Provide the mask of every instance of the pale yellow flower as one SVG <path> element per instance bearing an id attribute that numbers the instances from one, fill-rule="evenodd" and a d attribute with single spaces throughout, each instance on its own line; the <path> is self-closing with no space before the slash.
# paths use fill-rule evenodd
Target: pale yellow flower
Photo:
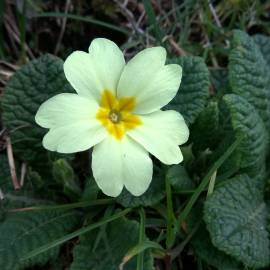
<path id="1" fill-rule="evenodd" d="M 181 81 L 182 70 L 180 66 L 175 64 L 165 65 L 166 55 L 165 49 L 161 47 L 148 48 L 140 52 L 126 64 L 123 54 L 116 44 L 107 39 L 99 38 L 92 41 L 88 53 L 80 51 L 73 52 L 66 60 L 64 64 L 64 71 L 67 79 L 78 94 L 65 93 L 54 96 L 41 105 L 36 115 L 36 122 L 41 126 L 49 129 L 43 140 L 43 144 L 46 149 L 63 153 L 72 153 L 86 150 L 93 147 L 92 160 L 93 175 L 100 189 L 109 196 L 119 196 L 124 186 L 134 195 L 138 196 L 146 191 L 152 179 L 153 165 L 149 152 L 165 164 L 176 164 L 181 162 L 183 158 L 179 146 L 187 141 L 190 132 L 182 116 L 174 110 L 163 111 L 159 110 L 171 101 L 177 92 Z"/>

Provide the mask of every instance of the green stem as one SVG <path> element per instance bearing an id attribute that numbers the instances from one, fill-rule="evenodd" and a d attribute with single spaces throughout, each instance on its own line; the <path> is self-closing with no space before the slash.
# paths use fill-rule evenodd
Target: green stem
<path id="1" fill-rule="evenodd" d="M 166 193 L 167 212 L 167 226 L 166 241 L 166 245 L 167 249 L 172 247 L 172 246 L 174 242 L 174 236 L 173 227 L 175 220 L 174 212 L 173 207 L 172 194 L 170 181 L 168 177 L 165 177 Z"/>
<path id="2" fill-rule="evenodd" d="M 106 233 L 107 223 L 103 225 L 100 228 L 99 233 L 98 233 L 92 250 L 93 250 L 94 253 L 97 248 L 102 238 L 105 234 Z M 114 205 L 109 206 L 106 210 L 104 215 L 104 219 L 108 218 L 113 213 L 114 209 Z"/>
<path id="3" fill-rule="evenodd" d="M 217 172 L 216 170 L 211 177 L 210 180 L 207 193 L 207 197 L 211 195 L 212 194 L 214 190 L 216 178 Z"/>
<path id="4" fill-rule="evenodd" d="M 199 229 L 201 222 L 201 220 L 200 220 L 193 229 L 192 229 L 184 240 L 183 242 L 182 242 L 175 248 L 171 251 L 169 253 L 171 257 L 171 260 L 173 260 L 177 258 L 184 249 L 185 247 L 189 242 L 194 235 L 197 231 Z"/>
<path id="5" fill-rule="evenodd" d="M 12 209 L 7 212 L 17 212 L 32 211 L 51 210 L 64 210 L 78 208 L 89 207 L 94 206 L 111 204 L 115 202 L 115 200 L 113 199 L 99 199 L 101 200 L 86 201 L 68 204 L 57 205 L 49 206 L 35 206 L 23 208 Z"/>
<path id="6" fill-rule="evenodd" d="M 142 207 L 139 209 L 140 219 L 140 223 L 139 240 L 139 244 L 143 243 L 145 239 L 145 213 L 143 208 Z M 139 253 L 137 257 L 137 266 L 136 270 L 143 270 L 144 254 L 143 250 L 142 252 Z"/>

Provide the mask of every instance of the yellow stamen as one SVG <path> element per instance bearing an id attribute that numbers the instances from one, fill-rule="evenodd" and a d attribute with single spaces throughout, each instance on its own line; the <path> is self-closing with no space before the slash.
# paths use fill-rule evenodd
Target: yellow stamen
<path id="1" fill-rule="evenodd" d="M 138 125 L 142 124 L 141 118 L 131 113 L 135 107 L 135 97 L 126 97 L 118 99 L 113 95 L 113 93 L 107 90 L 104 90 L 101 97 L 100 107 L 97 112 L 96 117 L 105 127 L 110 134 L 119 140 L 122 139 L 126 132 L 128 130 L 136 128 Z"/>

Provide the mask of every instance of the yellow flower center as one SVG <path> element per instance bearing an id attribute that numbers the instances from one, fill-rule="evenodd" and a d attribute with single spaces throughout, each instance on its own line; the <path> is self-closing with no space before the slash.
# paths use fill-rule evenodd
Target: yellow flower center
<path id="1" fill-rule="evenodd" d="M 135 107 L 135 97 L 125 97 L 117 99 L 112 92 L 108 90 L 104 90 L 101 97 L 100 107 L 97 112 L 96 117 L 103 125 L 112 136 L 119 140 L 123 138 L 127 130 L 133 129 L 142 123 L 141 119 L 137 116 L 131 113 Z"/>
<path id="2" fill-rule="evenodd" d="M 109 119 L 115 124 L 120 122 L 121 120 L 121 116 L 120 112 L 117 111 L 113 109 L 109 112 Z"/>

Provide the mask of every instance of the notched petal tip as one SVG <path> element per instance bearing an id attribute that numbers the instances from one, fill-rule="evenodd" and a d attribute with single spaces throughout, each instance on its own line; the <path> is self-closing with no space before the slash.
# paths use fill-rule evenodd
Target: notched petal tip
<path id="1" fill-rule="evenodd" d="M 155 46 L 157 47 L 150 47 L 145 49 L 141 51 L 132 58 L 130 62 L 134 59 L 142 57 L 145 58 L 145 61 L 149 61 L 150 62 L 155 61 L 158 56 L 158 58 L 161 64 L 165 64 L 167 52 L 166 53 L 166 49 L 160 46 Z"/>
<path id="2" fill-rule="evenodd" d="M 105 189 L 101 187 L 99 187 L 104 194 L 110 197 L 114 197 L 114 198 L 119 196 L 121 193 L 123 189 L 123 185 L 121 188 L 122 189 L 119 189 L 116 193 L 115 189 L 114 191 Z"/>
<path id="3" fill-rule="evenodd" d="M 146 188 L 145 188 L 142 190 L 136 190 L 128 189 L 126 186 L 126 188 L 128 191 L 129 192 L 134 196 L 137 197 L 142 196 L 148 189 L 151 182 L 151 180 L 149 184 Z"/>
<path id="4" fill-rule="evenodd" d="M 121 51 L 117 44 L 114 42 L 106 38 L 96 38 L 92 40 L 88 49 L 89 53 L 93 52 L 91 51 L 93 50 L 98 48 L 98 49 L 111 48 L 116 49 L 120 51 Z"/>

